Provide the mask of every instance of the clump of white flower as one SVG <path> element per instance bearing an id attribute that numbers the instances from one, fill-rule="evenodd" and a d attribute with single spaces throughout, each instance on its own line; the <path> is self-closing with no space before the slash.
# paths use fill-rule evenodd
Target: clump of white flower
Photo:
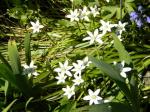
<path id="1" fill-rule="evenodd" d="M 125 63 L 123 60 L 121 63 L 122 66 L 120 75 L 125 78 L 127 78 L 126 72 L 128 72 L 132 70 L 130 67 L 124 67 Z"/>
<path id="2" fill-rule="evenodd" d="M 65 79 L 68 77 L 63 74 L 59 73 L 58 72 L 58 76 L 54 77 L 58 80 L 57 84 L 64 83 L 65 83 Z"/>
<path id="3" fill-rule="evenodd" d="M 101 39 L 103 35 L 104 34 L 99 34 L 98 29 L 95 29 L 95 31 L 93 33 L 89 31 L 87 31 L 87 32 L 89 36 L 86 37 L 82 40 L 84 41 L 89 40 L 90 42 L 89 43 L 90 45 L 94 43 L 94 42 L 98 42 L 100 44 L 104 43 L 103 42 Z"/>
<path id="4" fill-rule="evenodd" d="M 66 85 L 66 88 L 62 88 L 63 92 L 64 90 L 64 96 L 65 94 L 68 98 L 69 100 L 74 94 L 75 96 L 75 87 L 79 86 L 80 84 L 84 83 L 84 81 L 81 74 L 84 69 L 92 62 L 90 61 L 89 61 L 88 57 L 86 57 L 82 60 L 77 60 L 77 63 L 73 63 L 73 66 L 69 66 L 68 64 L 68 60 L 65 61 L 63 65 L 60 61 L 59 64 L 60 67 L 54 69 L 54 71 L 58 73 L 58 76 L 54 77 L 58 80 L 57 83 L 58 84 L 63 83 L 67 84 L 66 81 L 68 82 L 69 80 L 70 84 L 71 85 Z M 74 74 L 72 78 L 72 76 L 73 72 Z M 69 75 L 69 79 L 68 77 Z"/>
<path id="5" fill-rule="evenodd" d="M 89 7 L 85 6 L 81 9 L 70 10 L 70 14 L 66 15 L 67 18 L 71 18 L 70 19 L 71 22 L 76 21 L 81 21 L 79 20 L 84 21 L 85 21 L 89 22 L 90 20 L 90 14 L 92 14 L 94 18 L 95 17 L 99 14 L 99 11 L 97 10 L 99 10 L 96 5 L 93 7 L 87 8 Z"/>
<path id="6" fill-rule="evenodd" d="M 85 68 L 84 62 L 81 60 L 77 60 L 77 63 L 73 63 L 73 67 L 74 66 L 72 70 L 70 70 L 75 72 L 74 76 L 79 75 L 81 75 L 82 70 L 86 69 Z"/>
<path id="7" fill-rule="evenodd" d="M 124 23 L 123 24 L 120 20 L 116 26 L 118 28 L 116 29 L 118 33 L 119 34 L 117 34 L 120 41 L 122 41 L 121 36 L 123 31 L 125 31 L 125 26 L 128 24 L 126 22 Z"/>
<path id="8" fill-rule="evenodd" d="M 111 29 L 117 25 L 113 24 L 109 24 L 111 23 L 109 21 L 105 22 L 104 20 L 100 20 L 101 26 L 99 29 L 100 29 L 100 32 L 101 30 L 103 34 L 106 34 L 107 32 L 111 32 Z"/>
<path id="9" fill-rule="evenodd" d="M 63 74 L 63 75 L 66 74 L 66 75 L 71 77 L 72 75 L 70 71 L 71 70 L 73 66 L 68 66 L 68 61 L 67 59 L 64 63 L 63 65 L 60 61 L 59 64 L 60 67 L 59 68 L 55 68 L 54 71 L 58 73 Z"/>
<path id="10" fill-rule="evenodd" d="M 74 83 L 74 85 L 79 85 L 84 82 L 84 81 L 81 76 L 80 74 L 79 76 L 75 76 L 75 79 L 71 81 L 75 82 Z"/>
<path id="11" fill-rule="evenodd" d="M 100 91 L 100 89 L 97 89 L 94 93 L 90 88 L 88 91 L 89 95 L 86 96 L 82 99 L 85 100 L 89 100 L 89 105 L 92 105 L 94 103 L 95 104 L 99 104 L 99 100 L 100 101 L 103 99 L 99 96 L 98 95 Z"/>
<path id="12" fill-rule="evenodd" d="M 94 7 L 90 7 L 90 13 L 94 16 L 92 17 L 96 17 L 99 13 L 99 10 L 96 5 Z"/>
<path id="13" fill-rule="evenodd" d="M 68 19 L 69 17 L 71 22 L 75 21 L 79 21 L 79 13 L 78 9 L 73 10 L 75 11 L 71 10 L 70 9 L 70 14 L 65 16 L 67 17 Z"/>
<path id="14" fill-rule="evenodd" d="M 120 74 L 123 78 L 127 78 L 126 72 L 128 72 L 132 70 L 130 67 L 124 67 L 125 65 L 125 61 L 123 61 L 119 64 L 116 63 L 118 62 L 114 62 L 114 66 L 115 64 L 120 70 Z"/>
<path id="15" fill-rule="evenodd" d="M 86 6 L 84 6 L 83 9 L 79 9 L 80 14 L 79 17 L 81 20 L 89 21 L 89 17 L 88 17 L 90 13 L 90 12 Z"/>
<path id="16" fill-rule="evenodd" d="M 25 64 L 21 65 L 24 67 L 24 72 L 22 73 L 27 74 L 28 74 L 28 77 L 31 77 L 31 75 L 38 76 L 39 74 L 34 70 L 38 67 L 36 66 L 35 66 L 33 61 L 31 61 L 30 65 Z"/>
<path id="17" fill-rule="evenodd" d="M 83 60 L 83 62 L 85 66 L 89 66 L 92 62 L 88 60 L 90 59 L 87 57 L 86 56 Z"/>
<path id="18" fill-rule="evenodd" d="M 69 87 L 68 84 L 66 88 L 62 88 L 62 89 L 65 93 L 63 94 L 66 95 L 68 98 L 69 100 L 75 93 L 75 86 Z"/>
<path id="19" fill-rule="evenodd" d="M 30 22 L 32 26 L 31 29 L 33 29 L 33 33 L 40 32 L 40 29 L 44 27 L 44 26 L 39 23 L 39 20 L 38 20 L 34 23 L 35 22 Z"/>

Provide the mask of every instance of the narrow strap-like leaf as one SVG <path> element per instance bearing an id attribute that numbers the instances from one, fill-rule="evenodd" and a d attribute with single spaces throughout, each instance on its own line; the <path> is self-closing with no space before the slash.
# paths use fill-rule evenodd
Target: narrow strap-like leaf
<path id="1" fill-rule="evenodd" d="M 17 100 L 16 98 L 15 100 L 13 100 L 5 109 L 4 108 L 2 112 L 8 112 L 9 110 Z"/>
<path id="2" fill-rule="evenodd" d="M 26 63 L 29 65 L 31 61 L 31 55 L 30 44 L 30 40 L 31 34 L 30 33 L 26 33 L 24 42 L 25 52 L 26 59 Z"/>

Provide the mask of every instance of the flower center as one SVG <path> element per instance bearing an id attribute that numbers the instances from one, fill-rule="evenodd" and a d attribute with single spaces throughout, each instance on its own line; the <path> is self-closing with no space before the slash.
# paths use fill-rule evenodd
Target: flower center
<path id="1" fill-rule="evenodd" d="M 91 98 L 95 100 L 97 97 L 96 95 L 92 95 Z"/>

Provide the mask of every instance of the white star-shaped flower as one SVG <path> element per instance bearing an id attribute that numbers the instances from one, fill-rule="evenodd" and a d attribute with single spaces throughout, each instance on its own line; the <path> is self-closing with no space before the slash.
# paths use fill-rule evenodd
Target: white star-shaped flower
<path id="1" fill-rule="evenodd" d="M 65 93 L 63 94 L 66 95 L 68 98 L 69 100 L 75 93 L 75 86 L 69 87 L 68 84 L 66 88 L 62 88 L 62 89 Z"/>
<path id="2" fill-rule="evenodd" d="M 31 29 L 33 29 L 33 33 L 40 32 L 40 29 L 44 27 L 42 24 L 41 26 L 38 19 L 36 22 L 37 23 L 31 22 L 30 22 L 32 26 Z"/>
<path id="3" fill-rule="evenodd" d="M 79 76 L 75 76 L 75 79 L 71 81 L 75 82 L 74 83 L 74 85 L 79 85 L 84 82 L 84 81 L 81 76 L 80 74 Z"/>
<path id="4" fill-rule="evenodd" d="M 90 11 L 93 16 L 93 17 L 97 17 L 95 16 L 99 14 L 99 12 L 97 6 L 95 5 L 94 7 L 90 7 L 90 10 L 92 11 Z"/>
<path id="5" fill-rule="evenodd" d="M 99 96 L 98 95 L 100 91 L 100 89 L 97 89 L 94 93 L 90 88 L 88 91 L 89 95 L 86 96 L 82 99 L 85 100 L 89 100 L 89 102 L 90 100 L 89 105 L 92 105 L 94 103 L 95 104 L 99 104 L 99 100 L 101 100 L 103 99 Z"/>
<path id="6" fill-rule="evenodd" d="M 83 60 L 83 62 L 85 66 L 89 66 L 90 62 L 91 63 L 93 62 L 89 61 L 88 57 L 85 57 Z"/>
<path id="7" fill-rule="evenodd" d="M 29 78 L 31 75 L 32 74 L 35 76 L 40 75 L 34 70 L 38 67 L 34 66 L 34 62 L 32 60 L 29 66 L 25 64 L 21 65 L 24 67 L 24 74 L 28 74 Z"/>
<path id="8" fill-rule="evenodd" d="M 125 25 L 126 27 L 127 23 L 122 23 L 120 20 L 117 26 L 117 29 L 119 33 L 120 36 L 124 30 L 125 32 Z"/>
<path id="9" fill-rule="evenodd" d="M 84 6 L 82 11 L 80 8 L 79 12 L 80 10 L 80 16 L 79 16 L 81 20 L 89 21 L 89 17 L 88 17 L 90 13 L 90 11 L 86 8 L 88 7 Z"/>
<path id="10" fill-rule="evenodd" d="M 70 14 L 65 16 L 68 18 L 70 18 L 71 23 L 72 22 L 75 21 L 79 21 L 79 16 L 78 18 L 79 14 L 79 13 L 77 9 L 73 10 L 75 11 L 71 10 L 70 9 Z"/>
<path id="11" fill-rule="evenodd" d="M 102 20 L 100 20 L 100 23 L 103 25 L 99 28 L 103 33 L 104 34 L 108 33 L 106 32 L 111 32 L 111 28 L 115 26 L 114 24 L 110 24 L 109 20 L 108 22 L 106 22 Z"/>
<path id="12" fill-rule="evenodd" d="M 126 71 L 127 72 L 131 71 L 131 68 L 129 67 L 124 67 L 125 63 L 123 60 L 121 63 L 122 66 L 120 75 L 125 78 L 127 77 L 126 75 Z"/>
<path id="13" fill-rule="evenodd" d="M 84 38 L 83 41 L 90 40 L 89 44 L 91 45 L 92 44 L 96 41 L 97 42 L 101 44 L 104 42 L 101 40 L 101 38 L 103 35 L 104 34 L 99 34 L 98 31 L 98 29 L 95 29 L 94 33 L 93 33 L 89 31 L 87 31 L 87 32 L 89 36 Z"/>
<path id="14" fill-rule="evenodd" d="M 58 81 L 57 80 L 57 84 L 64 83 L 65 83 L 65 79 L 68 77 L 63 74 L 59 73 L 58 72 L 58 76 L 56 77 L 55 77 Z"/>
<path id="15" fill-rule="evenodd" d="M 63 65 L 60 61 L 59 64 L 60 68 L 55 68 L 54 71 L 64 75 L 65 74 L 69 76 L 72 76 L 71 72 L 68 70 L 71 70 L 73 66 L 68 66 L 68 61 L 67 59 Z"/>
<path id="16" fill-rule="evenodd" d="M 83 61 L 79 60 L 77 60 L 77 63 L 73 63 L 74 68 L 70 71 L 74 71 L 75 72 L 74 76 L 81 75 L 82 70 L 85 69 L 85 66 Z"/>
<path id="17" fill-rule="evenodd" d="M 106 0 L 106 2 L 110 2 L 110 0 Z"/>

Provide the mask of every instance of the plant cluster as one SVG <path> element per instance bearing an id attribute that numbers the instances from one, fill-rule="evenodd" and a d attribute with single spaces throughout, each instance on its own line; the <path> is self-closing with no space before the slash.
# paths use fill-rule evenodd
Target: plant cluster
<path id="1" fill-rule="evenodd" d="M 24 21 L 21 25 L 25 25 L 24 38 L 19 42 L 16 38 L 10 37 L 8 44 L 8 51 L 7 58 L 4 54 L 0 52 L 0 111 L 5 112 L 9 111 L 14 112 L 26 111 L 37 112 L 121 112 L 145 112 L 149 110 L 150 100 L 149 101 L 150 88 L 147 82 L 144 78 L 149 78 L 149 67 L 150 63 L 149 50 L 150 46 L 144 40 L 149 33 L 150 29 L 148 28 L 150 21 L 150 14 L 145 10 L 149 10 L 149 5 L 139 5 L 135 12 L 137 0 L 126 0 L 118 2 L 117 0 L 93 0 L 93 2 L 88 0 L 70 0 L 69 4 L 71 4 L 69 9 L 65 6 L 61 12 L 65 13 L 62 20 L 52 20 L 45 17 L 45 18 L 40 15 L 40 9 L 42 12 L 42 7 L 40 7 L 37 15 L 32 13 L 29 18 Z M 61 2 L 49 0 L 54 4 L 63 2 L 68 3 L 68 1 L 62 0 Z M 11 8 L 8 12 L 8 16 L 16 18 L 13 14 L 18 12 L 10 13 Z M 41 6 L 40 2 L 36 0 L 36 6 Z M 135 36 L 143 37 L 138 44 L 138 37 Z M 22 18 L 23 14 L 18 16 Z M 24 3 L 28 2 L 32 5 L 28 0 Z M 20 9 L 24 8 L 24 6 L 19 8 Z M 51 25 L 48 23 L 54 23 Z"/>

